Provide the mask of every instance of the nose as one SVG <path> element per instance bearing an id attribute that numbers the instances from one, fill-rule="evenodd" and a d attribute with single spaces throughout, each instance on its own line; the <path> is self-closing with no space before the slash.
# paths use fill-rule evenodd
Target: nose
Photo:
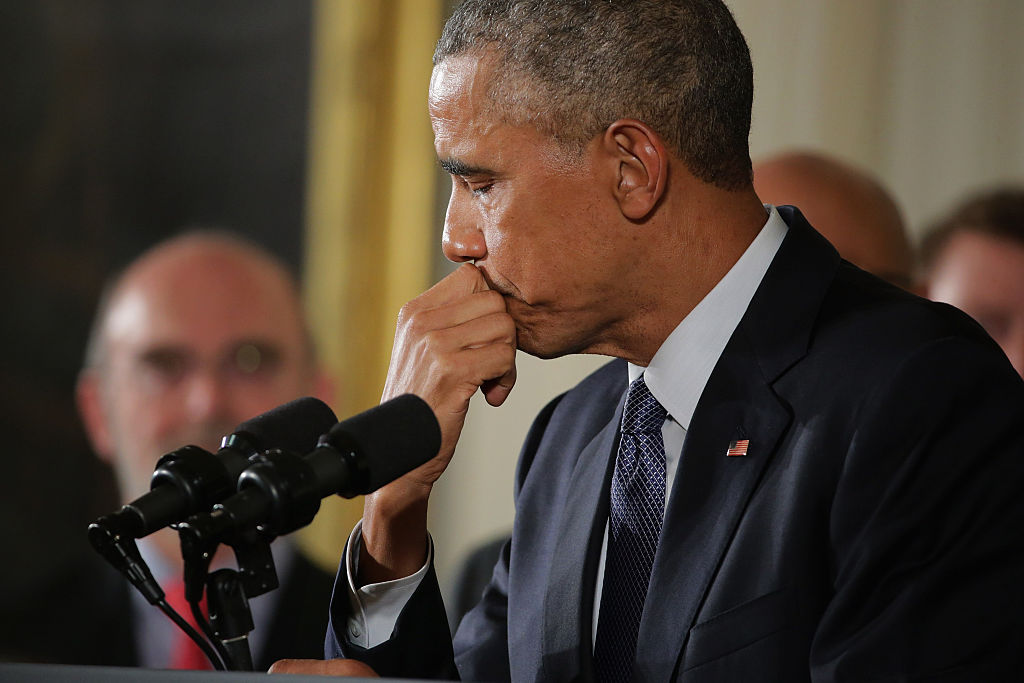
<path id="1" fill-rule="evenodd" d="M 230 390 L 223 378 L 216 371 L 202 371 L 197 373 L 191 378 L 185 398 L 185 404 L 187 413 L 191 422 L 197 424 L 213 422 L 226 416 Z"/>
<path id="2" fill-rule="evenodd" d="M 448 260 L 458 263 L 484 259 L 487 254 L 487 247 L 483 234 L 477 226 L 478 217 L 475 212 L 460 195 L 465 193 L 453 186 L 452 192 L 447 208 L 442 240 L 442 249 L 445 256 Z"/>

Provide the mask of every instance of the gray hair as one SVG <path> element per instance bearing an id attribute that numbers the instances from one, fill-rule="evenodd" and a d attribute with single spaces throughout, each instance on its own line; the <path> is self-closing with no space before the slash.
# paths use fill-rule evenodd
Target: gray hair
<path id="1" fill-rule="evenodd" d="M 516 125 L 529 124 L 554 137 L 564 148 L 580 152 L 586 143 L 614 121 L 623 118 L 640 119 L 658 132 L 698 179 L 732 191 L 750 187 L 751 173 L 748 145 L 753 88 L 752 69 L 748 47 L 728 8 L 719 0 L 465 0 L 447 21 L 433 56 L 435 65 L 454 55 L 489 50 L 498 58 L 497 74 L 488 87 L 493 106 L 503 120 Z"/>

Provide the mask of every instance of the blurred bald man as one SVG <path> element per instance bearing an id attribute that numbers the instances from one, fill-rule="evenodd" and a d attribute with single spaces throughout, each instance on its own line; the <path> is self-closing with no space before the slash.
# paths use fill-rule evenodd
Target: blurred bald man
<path id="1" fill-rule="evenodd" d="M 753 166 L 755 192 L 763 201 L 775 205 L 797 205 L 808 221 L 836 247 L 842 257 L 863 269 L 904 288 L 912 284 L 913 253 L 907 237 L 900 210 L 891 196 L 877 181 L 861 171 L 836 159 L 809 152 L 787 152 L 763 160 Z"/>
<path id="2" fill-rule="evenodd" d="M 304 394 L 328 398 L 330 384 L 318 365 L 301 306 L 299 288 L 286 267 L 265 250 L 225 232 L 193 231 L 159 244 L 141 256 L 108 286 L 95 320 L 77 393 L 78 405 L 96 454 L 113 467 L 124 503 L 146 492 L 158 457 L 188 443 L 213 451 L 238 423 Z M 261 669 L 290 651 L 320 656 L 332 579 L 288 544 L 279 540 L 273 545 L 281 588 L 251 602 L 257 626 L 251 635 L 254 660 Z M 178 631 L 165 616 L 132 591 L 130 608 L 123 616 L 132 622 L 134 659 L 99 663 L 132 664 L 161 668 L 191 668 L 174 642 Z M 176 534 L 168 528 L 140 541 L 140 549 L 162 586 L 181 578 L 180 546 Z"/>

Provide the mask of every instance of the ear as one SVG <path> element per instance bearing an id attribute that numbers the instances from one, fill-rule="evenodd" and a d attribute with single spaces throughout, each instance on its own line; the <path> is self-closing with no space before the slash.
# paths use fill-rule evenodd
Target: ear
<path id="1" fill-rule="evenodd" d="M 114 446 L 104 405 L 101 394 L 100 379 L 97 373 L 92 370 L 84 370 L 80 373 L 76 386 L 76 401 L 79 413 L 94 451 L 102 461 L 109 463 L 113 461 Z"/>
<path id="2" fill-rule="evenodd" d="M 669 165 L 668 153 L 664 143 L 655 131 L 643 122 L 632 119 L 620 119 L 608 126 L 603 137 L 603 145 L 606 153 L 612 155 L 617 164 L 615 195 L 623 215 L 631 220 L 643 220 L 653 211 L 665 191 Z"/>

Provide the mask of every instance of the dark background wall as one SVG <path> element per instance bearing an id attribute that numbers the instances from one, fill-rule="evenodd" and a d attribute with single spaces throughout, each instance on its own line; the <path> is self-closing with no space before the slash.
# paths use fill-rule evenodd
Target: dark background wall
<path id="1" fill-rule="evenodd" d="M 112 479 L 91 455 L 73 404 L 73 388 L 94 306 L 104 279 L 146 247 L 188 225 L 211 224 L 234 229 L 270 247 L 298 270 L 301 257 L 311 22 L 310 0 L 0 0 L 0 320 L 0 463 L 0 620 L 35 602 L 87 549 L 84 531 L 89 520 L 115 507 Z M 39 609 L 59 609 L 58 605 L 36 604 Z"/>

